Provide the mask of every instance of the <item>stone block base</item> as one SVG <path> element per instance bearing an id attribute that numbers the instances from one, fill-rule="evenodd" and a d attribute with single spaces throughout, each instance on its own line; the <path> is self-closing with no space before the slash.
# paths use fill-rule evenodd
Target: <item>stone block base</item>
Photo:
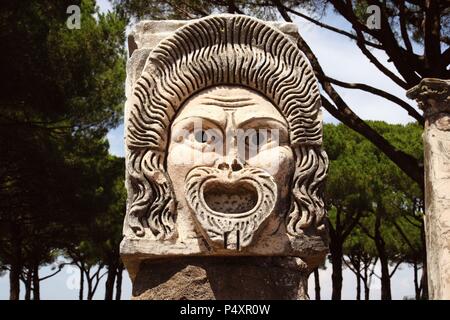
<path id="1" fill-rule="evenodd" d="M 142 262 L 138 272 L 133 282 L 132 299 L 137 300 L 223 300 L 248 299 L 263 300 L 298 300 L 308 299 L 307 292 L 307 281 L 309 272 L 301 259 L 288 257 L 188 257 L 184 258 L 154 260 Z"/>

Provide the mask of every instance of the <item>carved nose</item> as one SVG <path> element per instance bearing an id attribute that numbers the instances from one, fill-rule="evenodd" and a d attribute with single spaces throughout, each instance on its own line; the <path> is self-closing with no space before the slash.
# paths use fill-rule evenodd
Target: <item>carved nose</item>
<path id="1" fill-rule="evenodd" d="M 242 169 L 243 169 L 243 165 L 238 159 L 234 158 L 235 159 L 226 159 L 218 164 L 218 169 L 226 171 L 229 170 L 234 171 L 238 171 Z"/>

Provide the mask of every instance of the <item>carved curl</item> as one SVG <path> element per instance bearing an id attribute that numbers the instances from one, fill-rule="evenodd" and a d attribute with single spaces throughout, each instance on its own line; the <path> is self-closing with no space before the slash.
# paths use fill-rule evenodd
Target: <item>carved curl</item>
<path id="1" fill-rule="evenodd" d="M 154 236 L 158 239 L 163 239 L 173 234 L 175 219 L 174 197 L 170 180 L 163 167 L 164 154 L 160 152 L 155 152 L 151 150 L 140 150 L 140 152 L 130 152 L 127 156 L 127 161 L 130 165 L 127 169 L 127 183 L 129 190 L 134 190 L 128 194 L 129 196 L 128 203 L 131 204 L 129 209 L 128 224 L 137 236 L 144 236 L 145 232 L 144 228 L 149 228 Z"/>
<path id="2" fill-rule="evenodd" d="M 291 207 L 287 219 L 287 230 L 290 235 L 298 235 L 304 232 L 302 231 L 314 226 L 318 231 L 323 231 L 325 227 L 324 221 L 325 211 L 323 199 L 323 189 L 328 167 L 328 158 L 326 154 L 320 147 L 312 146 L 303 146 L 295 148 L 296 164 L 296 168 L 292 183 L 293 197 L 291 203 Z"/>
<path id="3" fill-rule="evenodd" d="M 305 56 L 289 38 L 278 30 L 254 18 L 238 15 L 218 15 L 197 20 L 179 29 L 172 35 L 160 42 L 151 52 L 140 78 L 135 82 L 133 94 L 127 102 L 126 135 L 127 157 L 132 164 L 127 170 L 127 179 L 130 190 L 128 223 L 137 236 L 143 236 L 147 227 L 156 238 L 165 239 L 171 237 L 175 228 L 175 210 L 173 192 L 163 164 L 168 141 L 168 135 L 170 124 L 177 111 L 186 99 L 200 90 L 216 85 L 240 85 L 256 90 L 272 101 L 274 105 L 278 107 L 289 123 L 291 144 L 294 148 L 298 147 L 305 148 L 320 147 L 322 140 L 320 109 L 320 96 L 316 79 L 313 70 Z M 292 233 L 298 232 L 299 226 L 312 219 L 313 214 L 320 214 L 319 209 L 313 210 L 311 206 L 320 204 L 320 196 L 312 192 L 309 197 L 297 192 L 296 201 L 297 207 L 306 206 L 310 218 L 303 218 L 299 212 L 291 214 Z M 312 188 L 308 184 L 320 185 L 299 173 L 295 185 L 303 188 Z M 302 187 L 299 182 L 307 184 Z"/>

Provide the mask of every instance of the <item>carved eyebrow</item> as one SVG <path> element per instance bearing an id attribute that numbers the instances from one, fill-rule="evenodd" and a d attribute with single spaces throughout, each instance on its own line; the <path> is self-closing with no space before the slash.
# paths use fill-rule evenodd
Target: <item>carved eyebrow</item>
<path id="1" fill-rule="evenodd" d="M 286 123 L 278 119 L 277 119 L 270 117 L 259 117 L 257 118 L 251 118 L 239 123 L 238 127 L 241 127 L 248 126 L 254 122 L 275 122 L 280 125 L 281 128 L 287 130 Z"/>
<path id="2" fill-rule="evenodd" d="M 195 115 L 193 116 L 187 117 L 179 119 L 177 119 L 172 123 L 172 127 L 173 127 L 180 124 L 185 122 L 188 123 L 190 122 L 191 123 L 195 122 L 197 120 L 205 121 L 207 123 L 211 123 L 213 124 L 223 132 L 224 130 L 223 124 L 219 121 L 215 119 L 202 117 L 200 116 Z"/>
<path id="3" fill-rule="evenodd" d="M 251 106 L 255 105 L 257 103 L 251 98 L 240 97 L 238 98 L 234 97 L 214 96 L 207 96 L 202 99 L 201 104 L 206 105 L 211 105 L 223 107 L 228 108 L 233 108 Z"/>

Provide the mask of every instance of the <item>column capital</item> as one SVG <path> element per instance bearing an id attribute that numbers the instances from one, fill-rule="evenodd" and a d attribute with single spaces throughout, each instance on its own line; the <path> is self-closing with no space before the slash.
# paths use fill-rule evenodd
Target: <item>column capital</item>
<path id="1" fill-rule="evenodd" d="M 408 98 L 416 100 L 420 109 L 424 110 L 424 116 L 427 118 L 435 115 L 441 113 L 450 113 L 450 80 L 439 79 L 435 78 L 424 78 L 418 85 L 408 90 L 406 94 Z"/>

